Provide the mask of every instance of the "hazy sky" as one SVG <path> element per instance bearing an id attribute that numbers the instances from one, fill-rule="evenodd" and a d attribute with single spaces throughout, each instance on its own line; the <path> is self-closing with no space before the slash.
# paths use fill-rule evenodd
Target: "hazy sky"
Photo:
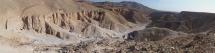
<path id="1" fill-rule="evenodd" d="M 176 12 L 183 11 L 188 11 L 203 12 L 211 12 L 215 13 L 215 0 L 92 0 L 95 1 L 118 1 L 116 2 L 123 1 L 135 1 L 141 3 L 146 6 L 150 7 L 154 9 L 162 10 L 173 11 L 178 11 Z"/>

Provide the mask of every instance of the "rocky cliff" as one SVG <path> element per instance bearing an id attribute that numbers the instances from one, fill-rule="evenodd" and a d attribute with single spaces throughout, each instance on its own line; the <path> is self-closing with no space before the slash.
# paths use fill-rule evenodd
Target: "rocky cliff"
<path id="1" fill-rule="evenodd" d="M 32 0 L 0 0 L 1 2 L 0 15 L 1 13 L 1 22 L 0 26 L 1 30 L 0 34 L 1 36 L 0 38 L 4 40 L 1 41 L 1 46 L 5 46 L 6 44 L 6 48 L 12 48 L 3 50 L 5 49 L 0 50 L 1 51 L 7 53 L 5 52 L 14 53 L 22 53 L 26 52 L 28 53 L 37 52 L 35 53 L 45 52 L 51 53 L 55 51 L 58 52 L 62 49 L 61 47 L 68 45 L 79 45 L 79 44 L 93 41 L 93 43 L 95 42 L 106 40 L 114 40 L 109 42 L 119 41 L 123 41 L 123 37 L 121 36 L 124 36 L 131 31 L 133 31 L 129 29 L 133 29 L 136 27 L 141 27 L 146 25 L 142 23 L 147 23 L 147 20 L 141 20 L 141 23 L 136 24 L 138 23 L 135 22 L 140 22 L 135 20 L 130 21 L 132 18 L 125 16 L 130 14 L 128 14 L 130 10 L 128 11 L 126 15 L 117 14 L 123 12 L 116 12 L 105 9 L 100 8 L 89 3 L 84 1 L 72 0 L 40 0 L 36 1 Z M 89 52 L 94 50 L 101 49 L 100 47 L 96 48 L 92 50 L 89 50 Z M 140 19 L 146 19 L 146 17 L 137 17 Z M 40 49 L 45 49 L 43 48 L 48 49 L 47 52 Z M 12 44 L 15 47 L 11 47 Z M 50 48 L 53 47 L 57 49 Z M 133 16 L 135 15 L 130 15 Z"/>
<path id="2" fill-rule="evenodd" d="M 164 52 L 162 53 L 171 52 L 192 52 L 213 51 L 214 46 L 212 43 L 214 42 L 213 35 L 213 26 L 214 14 L 210 13 L 184 12 L 179 13 L 158 11 L 137 3 L 128 1 L 122 2 L 92 2 L 84 0 L 30 0 L 0 0 L 0 47 L 0 52 L 5 53 L 112 53 L 122 53 L 126 52 L 143 53 Z M 208 48 L 201 48 L 206 47 Z"/>

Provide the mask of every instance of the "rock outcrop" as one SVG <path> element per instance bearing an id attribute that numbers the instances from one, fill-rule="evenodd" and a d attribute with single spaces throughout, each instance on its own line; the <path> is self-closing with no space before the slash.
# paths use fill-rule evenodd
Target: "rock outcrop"
<path id="1" fill-rule="evenodd" d="M 117 14 L 122 16 L 127 20 L 130 22 L 134 23 L 138 23 L 142 24 L 147 22 L 148 21 L 150 20 L 148 18 L 150 17 L 147 17 L 148 15 L 155 11 L 155 10 L 150 8 L 138 3 L 134 2 L 125 1 L 123 2 L 118 3 L 116 2 L 117 3 L 113 2 L 97 2 L 93 3 L 95 6 L 105 9 L 109 10 Z"/>
<path id="2" fill-rule="evenodd" d="M 135 53 L 156 53 L 154 52 L 163 53 L 183 53 L 190 52 L 201 53 L 205 51 L 212 52 L 214 51 L 214 26 L 213 22 L 215 15 L 212 13 L 182 12 L 180 13 L 174 12 L 170 12 L 158 11 L 137 3 L 135 2 L 123 1 L 125 2 L 92 2 L 84 0 L 30 0 L 0 0 L 0 47 L 0 52 L 5 53 L 124 53 L 128 52 Z"/>
<path id="3" fill-rule="evenodd" d="M 0 5 L 2 8 L 0 9 L 1 19 L 0 29 L 1 40 L 2 38 L 6 39 L 10 39 L 8 41 L 13 43 L 15 43 L 11 41 L 17 41 L 17 43 L 16 44 L 12 44 L 16 47 L 23 47 L 25 46 L 30 48 L 33 50 L 28 50 L 28 52 L 26 53 L 37 52 L 42 52 L 44 51 L 36 48 L 50 47 L 44 52 L 49 52 L 48 50 L 52 47 L 56 48 L 74 44 L 75 45 L 83 42 L 87 42 L 92 41 L 96 43 L 96 42 L 104 40 L 108 40 L 117 39 L 109 42 L 119 41 L 123 40 L 122 36 L 131 31 L 128 29 L 132 29 L 137 26 L 142 26 L 138 24 L 147 23 L 145 20 L 141 23 L 135 24 L 140 21 L 133 20 L 130 22 L 132 18 L 125 16 L 130 14 L 128 14 L 130 10 L 128 11 L 123 12 L 119 11 L 115 12 L 105 9 L 100 8 L 89 3 L 83 1 L 71 0 L 40 0 L 36 1 L 32 0 L 0 0 L 2 5 Z M 8 52 L 11 53 L 17 52 L 20 53 L 25 53 L 21 51 L 23 50 L 11 49 L 14 50 L 18 50 L 13 52 Z M 137 17 L 140 19 L 146 19 L 146 17 Z M 10 48 L 14 48 L 15 47 L 10 47 L 10 45 L 7 46 Z M 90 50 L 87 52 L 93 51 L 95 50 Z M 0 43 L 3 44 L 4 40 Z M 127 13 L 125 14 L 120 14 L 122 13 Z M 136 15 L 131 15 L 132 17 Z M 11 43 L 5 43 L 7 44 L 11 44 Z M 55 49 L 53 50 L 57 50 L 59 49 Z M 15 38 L 10 38 L 13 37 Z M 58 47 L 53 47 L 56 46 Z M 4 51 L 7 52 L 9 51 Z M 54 51 L 49 51 L 52 52 Z"/>

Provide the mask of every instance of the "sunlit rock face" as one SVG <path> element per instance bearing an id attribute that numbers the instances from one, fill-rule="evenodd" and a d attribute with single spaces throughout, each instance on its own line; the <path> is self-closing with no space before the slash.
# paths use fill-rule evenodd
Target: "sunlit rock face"
<path id="1" fill-rule="evenodd" d="M 8 49 L 0 49 L 0 51 L 2 51 L 10 53 L 31 53 L 35 52 L 38 53 L 43 52 L 47 53 L 62 52 L 74 52 L 69 49 L 67 50 L 69 51 L 60 51 L 64 48 L 61 47 L 65 47 L 68 45 L 72 45 L 77 46 L 83 42 L 90 42 L 92 41 L 96 43 L 96 42 L 106 40 L 114 40 L 112 41 L 108 41 L 109 44 L 109 42 L 120 41 L 124 41 L 123 36 L 128 35 L 126 34 L 133 30 L 128 30 L 134 28 L 138 26 L 144 26 L 145 23 L 148 23 L 148 21 L 140 21 L 142 22 L 137 24 L 138 21 L 136 19 L 131 21 L 132 18 L 129 18 L 128 16 L 131 10 L 127 9 L 129 11 L 123 12 L 127 14 L 120 14 L 122 13 L 119 8 L 119 11 L 112 11 L 105 9 L 100 8 L 91 4 L 90 2 L 77 0 L 36 0 L 38 1 L 32 0 L 0 0 L 2 5 L 0 5 L 1 6 L 0 11 L 1 16 L 0 18 L 1 22 L 0 27 L 1 28 L 0 37 L 2 39 L 0 43 Z M 146 17 L 140 16 L 142 17 L 138 17 L 138 19 L 146 19 Z M 87 52 L 93 51 L 96 50 L 100 48 L 99 47 L 92 50 L 86 51 Z M 136 15 L 132 15 L 130 16 L 134 16 Z"/>
<path id="2" fill-rule="evenodd" d="M 126 2 L 92 2 L 85 0 L 31 0 L 0 0 L 0 47 L 0 52 L 5 53 L 97 53 L 123 53 L 127 52 L 138 53 L 151 53 L 155 52 L 162 53 L 187 52 L 191 52 L 214 51 L 214 49 L 209 47 L 214 47 L 213 43 L 214 39 L 213 21 L 215 16 L 211 13 L 184 12 L 179 13 L 160 11 L 152 9 L 138 3 L 125 1 Z M 202 47 L 208 47 L 203 49 Z"/>
<path id="3" fill-rule="evenodd" d="M 150 8 L 138 3 L 134 2 L 125 1 L 123 2 L 97 2 L 93 3 L 95 6 L 100 7 L 104 9 L 110 10 L 111 11 L 117 14 L 121 15 L 130 22 L 135 23 L 146 23 L 144 22 L 149 21 L 147 18 L 148 15 L 155 11 L 155 10 Z M 144 17 L 146 18 L 143 18 Z"/>

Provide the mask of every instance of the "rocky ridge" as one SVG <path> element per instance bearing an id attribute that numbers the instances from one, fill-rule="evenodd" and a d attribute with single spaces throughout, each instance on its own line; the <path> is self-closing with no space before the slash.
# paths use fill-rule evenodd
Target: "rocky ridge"
<path id="1" fill-rule="evenodd" d="M 167 53 L 169 52 L 174 53 L 182 53 L 193 52 L 197 53 L 208 52 L 214 52 L 214 40 L 213 21 L 215 17 L 213 13 L 184 12 L 179 13 L 171 12 L 158 11 L 147 7 L 138 3 L 125 1 L 126 2 L 91 2 L 83 0 L 40 0 L 36 1 L 32 0 L 0 0 L 1 5 L 0 12 L 0 24 L 0 47 L 0 51 L 4 53 L 130 53 Z"/>
<path id="2" fill-rule="evenodd" d="M 109 40 L 114 40 L 109 42 L 119 41 L 123 41 L 122 35 L 123 36 L 131 31 L 129 29 L 135 28 L 133 27 L 138 27 L 138 24 L 133 23 L 128 21 L 129 20 L 123 17 L 125 16 L 118 15 L 111 11 L 104 9 L 99 8 L 90 4 L 91 3 L 72 1 L 74 0 L 52 0 L 54 1 L 46 0 L 40 0 L 33 2 L 33 0 L 10 0 L 12 1 L 6 0 L 1 0 L 3 5 L 1 5 L 2 7 L 0 10 L 2 17 L 0 22 L 2 23 L 0 27 L 1 29 L 1 33 L 0 33 L 2 41 L 1 42 L 2 46 L 6 46 L 6 48 L 11 48 L 6 50 L 2 49 L 1 51 L 7 53 L 33 53 L 31 52 L 38 53 L 43 52 L 50 53 L 62 51 L 60 52 L 66 52 L 60 50 L 62 49 L 68 45 L 73 45 L 78 47 L 79 43 L 81 45 L 88 42 L 97 43 L 98 41 Z M 96 50 L 100 48 L 101 47 L 97 47 L 97 49 L 91 50 L 88 51 L 88 52 Z M 12 44 L 15 47 L 11 47 Z M 129 32 L 124 32 L 127 31 Z M 23 50 L 18 50 L 21 49 Z"/>

